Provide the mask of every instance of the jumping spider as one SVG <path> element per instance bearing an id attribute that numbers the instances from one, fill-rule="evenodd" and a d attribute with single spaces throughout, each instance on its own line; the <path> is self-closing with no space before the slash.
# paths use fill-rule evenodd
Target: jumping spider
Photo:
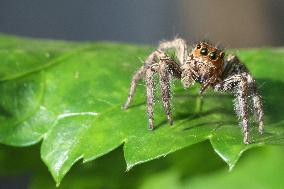
<path id="1" fill-rule="evenodd" d="M 225 60 L 225 53 L 220 49 L 207 42 L 198 42 L 189 54 L 188 52 L 186 42 L 182 39 L 178 38 L 170 41 L 161 42 L 158 48 L 148 56 L 143 66 L 133 76 L 129 92 L 128 98 L 124 106 L 125 110 L 128 107 L 133 97 L 139 80 L 144 76 L 146 84 L 147 106 L 147 112 L 149 120 L 149 128 L 154 129 L 153 114 L 154 94 L 154 84 L 153 77 L 154 73 L 158 73 L 160 82 L 161 92 L 163 107 L 170 125 L 173 124 L 170 101 L 170 89 L 169 80 L 173 77 L 180 79 L 185 89 L 191 86 L 196 82 L 201 83 L 200 94 L 202 94 L 210 85 L 215 91 L 224 92 L 229 92 L 233 93 L 236 99 L 235 104 L 235 110 L 240 119 L 244 136 L 243 140 L 245 144 L 250 143 L 249 137 L 248 118 L 248 113 L 249 105 L 248 100 L 251 96 L 255 115 L 259 125 L 259 133 L 263 134 L 264 125 L 263 118 L 264 117 L 262 100 L 257 90 L 256 83 L 249 71 L 240 61 L 235 55 L 228 55 Z M 175 57 L 169 55 L 169 50 L 175 50 Z"/>

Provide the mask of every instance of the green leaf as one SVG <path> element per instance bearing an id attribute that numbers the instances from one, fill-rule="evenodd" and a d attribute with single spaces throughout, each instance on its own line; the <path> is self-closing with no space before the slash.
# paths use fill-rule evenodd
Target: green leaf
<path id="1" fill-rule="evenodd" d="M 217 155 L 212 149 L 210 143 L 207 141 L 183 149 L 175 153 L 173 153 L 164 158 L 155 160 L 138 166 L 128 172 L 125 172 L 125 163 L 123 160 L 123 151 L 122 146 L 104 156 L 88 163 L 75 165 L 72 169 L 66 176 L 61 183 L 59 189 L 96 188 L 138 188 L 142 185 L 146 184 L 152 177 L 157 178 L 157 175 L 162 175 L 163 173 L 167 173 L 174 170 L 176 172 L 185 179 L 185 178 L 196 177 L 203 174 L 209 174 L 212 172 L 219 170 L 226 170 L 226 165 Z M 29 188 L 36 189 L 38 188 L 45 189 L 55 188 L 54 183 L 49 174 L 45 171 L 35 171 L 29 182 L 30 183 Z M 168 182 L 164 180 L 164 183 L 169 186 Z M 191 157 L 187 155 L 191 153 Z M 207 164 L 203 164 L 205 160 Z"/>
<path id="2" fill-rule="evenodd" d="M 284 145 L 283 112 L 283 101 L 284 81 L 282 76 L 284 65 L 284 51 L 280 48 L 269 49 L 265 48 L 260 49 L 242 50 L 237 53 L 256 77 L 264 98 L 266 131 L 265 136 L 259 136 L 256 131 L 256 125 L 252 123 L 253 144 L 243 145 L 241 130 L 238 126 L 238 122 L 233 110 L 232 95 L 218 94 L 209 91 L 205 96 L 205 101 L 200 113 L 199 106 L 198 85 L 189 90 L 183 90 L 179 81 L 173 82 L 173 108 L 175 122 L 172 128 L 168 125 L 159 100 L 159 91 L 157 86 L 157 102 L 155 106 L 155 117 L 156 129 L 152 131 L 147 130 L 147 117 L 145 113 L 145 99 L 143 81 L 139 87 L 131 107 L 127 110 L 122 110 L 121 106 L 126 99 L 132 74 L 143 64 L 140 60 L 145 58 L 154 49 L 150 47 L 114 43 L 73 43 L 67 42 L 26 39 L 2 35 L 0 39 L 0 125 L 0 143 L 16 146 L 25 146 L 37 143 L 42 139 L 41 156 L 58 185 L 74 163 L 81 159 L 85 162 L 95 159 L 122 145 L 128 170 L 138 164 L 161 157 L 190 145 L 209 139 L 214 149 L 227 164 L 232 168 L 244 151 L 252 147 L 267 144 L 273 144 Z"/>
<path id="3" fill-rule="evenodd" d="M 169 189 L 182 188 L 267 188 L 280 188 L 282 181 L 284 164 L 283 159 L 284 152 L 282 147 L 271 146 L 263 148 L 256 148 L 251 150 L 242 157 L 232 173 L 227 171 L 225 163 L 215 154 L 211 147 L 209 142 L 202 142 L 171 154 L 164 158 L 155 160 L 136 167 L 127 173 L 123 172 L 125 165 L 123 161 L 123 155 L 122 148 L 119 148 L 101 158 L 86 164 L 77 164 L 64 179 L 59 188 L 61 189 L 84 188 L 162 188 Z M 30 188 L 37 189 L 46 189 L 55 188 L 50 176 L 46 172 L 42 171 L 35 174 L 30 181 Z"/>

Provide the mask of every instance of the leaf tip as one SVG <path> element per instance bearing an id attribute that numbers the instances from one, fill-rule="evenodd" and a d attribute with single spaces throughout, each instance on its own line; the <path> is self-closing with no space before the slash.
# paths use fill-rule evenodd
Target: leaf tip
<path id="1" fill-rule="evenodd" d="M 56 187 L 58 188 L 60 186 L 60 182 L 57 182 L 56 180 Z"/>
<path id="2" fill-rule="evenodd" d="M 131 170 L 134 166 L 134 164 L 127 164 L 126 171 L 126 172 L 130 171 L 130 168 Z"/>
<path id="3" fill-rule="evenodd" d="M 52 175 L 55 182 L 56 187 L 58 188 L 60 185 L 63 177 L 58 176 L 60 175 L 56 175 L 50 174 Z"/>
<path id="4" fill-rule="evenodd" d="M 229 172 L 231 172 L 234 168 L 236 164 L 237 163 L 230 163 L 226 162 L 229 167 Z"/>

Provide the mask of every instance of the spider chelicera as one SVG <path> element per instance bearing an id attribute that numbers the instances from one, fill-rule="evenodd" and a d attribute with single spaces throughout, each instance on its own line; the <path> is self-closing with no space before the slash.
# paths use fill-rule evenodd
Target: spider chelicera
<path id="1" fill-rule="evenodd" d="M 134 95 L 138 83 L 141 78 L 144 77 L 146 85 L 147 107 L 147 112 L 149 120 L 149 128 L 154 129 L 154 113 L 153 109 L 154 99 L 154 86 L 153 75 L 158 72 L 159 78 L 163 105 L 169 124 L 173 124 L 171 109 L 170 98 L 171 98 L 169 81 L 173 77 L 180 79 L 185 89 L 191 86 L 196 82 L 201 83 L 200 93 L 202 94 L 208 87 L 212 87 L 215 91 L 224 92 L 232 92 L 236 99 L 234 104 L 237 115 L 239 116 L 242 127 L 244 138 L 243 140 L 245 144 L 250 143 L 249 136 L 248 120 L 249 104 L 248 99 L 252 100 L 253 107 L 256 118 L 259 125 L 259 133 L 263 134 L 264 125 L 263 120 L 264 115 L 262 99 L 258 92 L 255 79 L 252 76 L 247 68 L 240 61 L 235 55 L 228 55 L 225 59 L 225 53 L 220 49 L 207 42 L 198 42 L 189 54 L 186 42 L 182 39 L 178 38 L 171 41 L 167 41 L 161 42 L 158 48 L 148 56 L 143 66 L 133 76 L 127 101 L 123 107 L 127 109 Z M 175 50 L 175 57 L 169 55 L 169 50 Z"/>

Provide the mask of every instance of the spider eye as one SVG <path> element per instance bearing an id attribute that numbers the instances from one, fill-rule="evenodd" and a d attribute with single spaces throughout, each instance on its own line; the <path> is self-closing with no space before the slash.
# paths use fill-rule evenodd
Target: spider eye
<path id="1" fill-rule="evenodd" d="M 216 52 L 212 52 L 209 54 L 209 58 L 212 60 L 216 60 L 217 58 L 217 53 Z"/>
<path id="2" fill-rule="evenodd" d="M 198 48 L 196 49 L 198 49 L 202 48 L 201 47 L 200 43 L 199 45 L 198 43 L 196 47 Z"/>
<path id="3" fill-rule="evenodd" d="M 224 58 L 225 54 L 223 51 L 220 56 L 222 58 Z"/>
<path id="4" fill-rule="evenodd" d="M 208 53 L 208 49 L 207 48 L 203 48 L 200 50 L 200 54 L 205 55 L 209 54 Z"/>

